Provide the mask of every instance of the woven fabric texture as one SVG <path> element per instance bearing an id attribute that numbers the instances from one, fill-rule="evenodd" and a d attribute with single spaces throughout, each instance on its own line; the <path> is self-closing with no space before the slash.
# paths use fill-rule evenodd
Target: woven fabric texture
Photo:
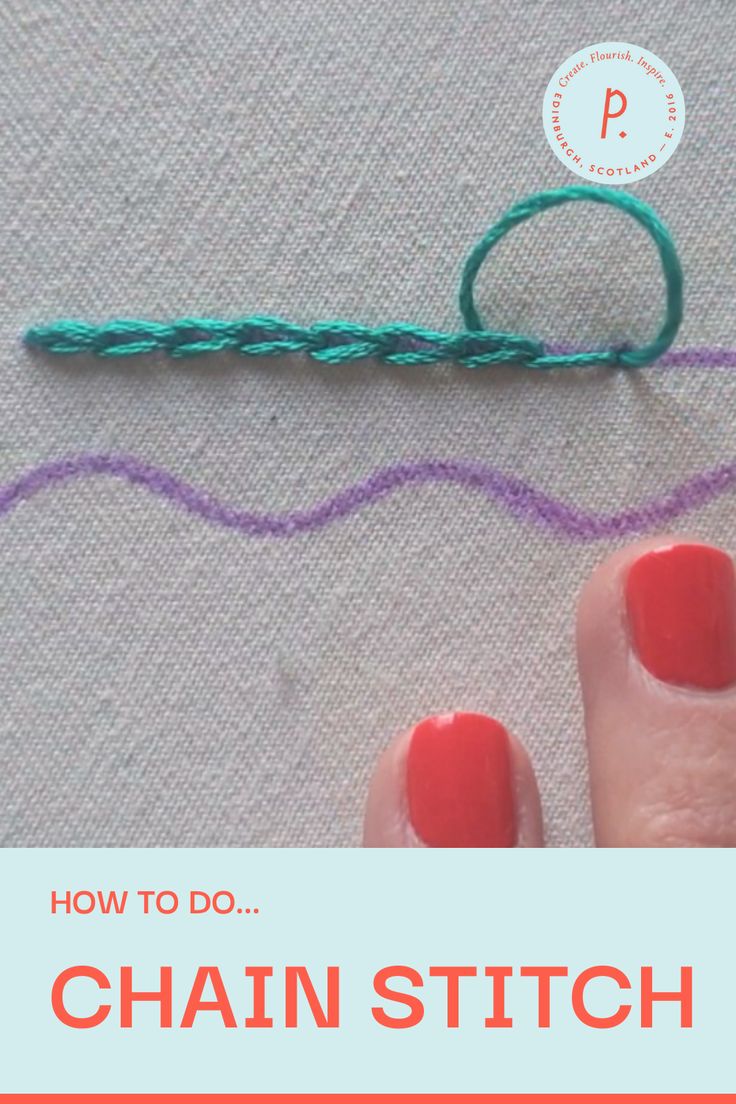
<path id="1" fill-rule="evenodd" d="M 736 188 L 723 114 L 735 87 L 727 44 L 736 36 L 736 6 L 726 0 L 502 3 L 430 0 L 305 2 L 9 0 L 0 11 L 4 63 L 0 94 L 0 483 L 71 453 L 128 454 L 257 514 L 303 509 L 398 462 L 449 459 L 489 465 L 579 509 L 609 515 L 735 458 L 736 368 L 703 366 L 527 374 L 506 366 L 487 373 L 368 364 L 321 365 L 298 358 L 247 362 L 228 354 L 199 361 L 62 362 L 28 352 L 18 338 L 27 325 L 59 318 L 277 315 L 302 324 L 339 316 L 372 325 L 407 320 L 438 330 L 457 330 L 456 283 L 469 246 L 513 203 L 534 191 L 575 182 L 547 147 L 540 116 L 545 83 L 564 58 L 586 44 L 615 38 L 650 48 L 672 67 L 687 99 L 686 133 L 670 164 L 631 189 L 654 207 L 675 236 L 686 276 L 685 319 L 676 345 L 736 346 Z M 456 707 L 491 712 L 525 741 L 537 769 L 550 844 L 583 847 L 591 842 L 583 730 L 574 656 L 574 605 L 581 580 L 617 539 L 574 543 L 451 481 L 410 484 L 329 526 L 281 541 L 216 527 L 135 485 L 101 474 L 49 488 L 0 518 L 0 837 L 5 845 L 354 845 L 372 764 L 392 734 L 429 713 Z M 499 245 L 480 274 L 475 297 L 487 326 L 581 347 L 645 342 L 658 331 L 664 296 L 658 256 L 643 230 L 617 211 L 573 203 L 519 227 Z M 691 512 L 686 530 L 732 548 L 735 498 L 728 492 Z"/>

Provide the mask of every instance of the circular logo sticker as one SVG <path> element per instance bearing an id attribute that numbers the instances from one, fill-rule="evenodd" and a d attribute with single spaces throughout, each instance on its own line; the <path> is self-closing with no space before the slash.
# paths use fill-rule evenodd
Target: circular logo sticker
<path id="1" fill-rule="evenodd" d="M 626 185 L 655 172 L 672 156 L 682 136 L 685 119 L 685 107 L 681 88 L 672 71 L 656 55 L 635 45 L 617 42 L 604 42 L 582 49 L 567 59 L 557 70 L 549 83 L 544 97 L 543 118 L 546 136 L 556 155 L 572 172 L 588 180 L 613 185 Z"/>

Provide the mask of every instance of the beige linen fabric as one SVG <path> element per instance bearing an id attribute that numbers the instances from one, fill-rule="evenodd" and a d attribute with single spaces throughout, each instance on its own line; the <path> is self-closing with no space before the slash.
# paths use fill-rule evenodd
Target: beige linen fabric
<path id="1" fill-rule="evenodd" d="M 293 360 L 255 364 L 229 357 L 179 365 L 155 360 L 97 365 L 31 357 L 18 340 L 28 323 L 60 317 L 278 314 L 303 322 L 332 317 L 456 327 L 458 270 L 471 243 L 514 201 L 540 188 L 575 183 L 549 150 L 541 125 L 542 94 L 555 67 L 580 47 L 613 37 L 647 47 L 671 65 L 685 93 L 688 118 L 684 140 L 669 165 L 634 188 L 664 217 L 676 238 L 687 277 L 686 318 L 677 344 L 736 345 L 736 192 L 727 118 L 733 98 L 734 3 L 621 0 L 519 3 L 419 0 L 311 2 L 11 0 L 0 11 L 3 70 L 0 86 L 0 478 L 6 482 L 41 461 L 84 450 L 131 452 L 243 506 L 270 511 L 305 506 L 395 460 L 439 455 L 487 461 L 567 501 L 603 511 L 640 501 L 735 453 L 736 371 L 691 369 L 543 376 L 508 370 L 473 376 L 457 369 L 401 370 L 366 364 L 336 369 Z M 585 845 L 591 842 L 584 747 L 573 651 L 573 608 L 580 581 L 612 544 L 570 545 L 515 519 L 477 495 L 449 487 L 408 488 L 339 524 L 291 541 L 254 540 L 213 528 L 138 489 L 102 477 L 48 492 L 0 519 L 0 836 L 6 845 L 350 845 L 359 842 L 363 800 L 374 759 L 393 733 L 432 711 L 461 707 L 491 712 L 526 742 L 538 771 L 550 844 Z M 501 246 L 480 277 L 479 302 L 488 323 L 566 342 L 640 340 L 656 330 L 663 305 L 656 253 L 641 229 L 618 213 L 578 204 L 527 223 Z M 733 546 L 735 501 L 728 494 L 687 519 L 697 535 Z"/>

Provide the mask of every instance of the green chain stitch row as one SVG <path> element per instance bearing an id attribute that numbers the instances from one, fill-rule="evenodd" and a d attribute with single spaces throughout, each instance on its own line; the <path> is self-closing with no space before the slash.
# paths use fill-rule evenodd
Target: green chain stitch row
<path id="1" fill-rule="evenodd" d="M 370 358 L 398 365 L 426 365 L 450 360 L 475 369 L 508 362 L 539 369 L 607 364 L 634 367 L 653 362 L 672 344 L 683 316 L 683 276 L 678 256 L 669 232 L 652 209 L 637 197 L 614 189 L 576 185 L 538 193 L 513 206 L 474 246 L 464 265 L 459 292 L 459 303 L 466 330 L 455 333 L 439 332 L 405 322 L 372 327 L 341 320 L 302 326 L 274 317 L 258 315 L 232 321 L 210 318 L 185 318 L 166 323 L 122 318 L 98 325 L 78 320 L 63 320 L 30 328 L 25 335 L 26 343 L 50 353 L 70 355 L 84 353 L 113 358 L 143 355 L 162 351 L 174 357 L 193 357 L 231 350 L 245 355 L 261 357 L 300 353 L 332 365 Z M 541 341 L 521 335 L 485 330 L 474 301 L 474 283 L 480 267 L 492 248 L 515 226 L 545 210 L 578 199 L 606 204 L 626 212 L 647 230 L 658 249 L 666 284 L 666 313 L 660 332 L 650 343 L 634 348 L 612 348 L 571 353 L 549 353 Z"/>

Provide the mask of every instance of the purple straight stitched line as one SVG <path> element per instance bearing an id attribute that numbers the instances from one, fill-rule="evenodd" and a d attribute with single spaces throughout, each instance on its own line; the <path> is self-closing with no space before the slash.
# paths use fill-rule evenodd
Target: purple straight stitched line
<path id="1" fill-rule="evenodd" d="M 693 348 L 671 349 L 664 353 L 652 366 L 677 367 L 687 366 L 712 368 L 721 367 L 736 368 L 736 349 L 712 347 L 695 347 Z"/>
<path id="2" fill-rule="evenodd" d="M 736 349 L 723 347 L 697 347 L 670 348 L 647 368 L 668 368 L 684 367 L 705 368 L 736 368 Z M 547 343 L 544 351 L 553 355 L 572 355 L 582 351 L 579 347 L 575 347 L 565 344 Z"/>
<path id="3" fill-rule="evenodd" d="M 48 489 L 85 476 L 108 475 L 141 486 L 204 520 L 249 536 L 283 538 L 317 530 L 346 517 L 408 485 L 453 484 L 480 493 L 504 507 L 517 518 L 530 521 L 560 537 L 579 542 L 626 536 L 654 529 L 677 518 L 736 486 L 736 460 L 693 476 L 663 496 L 613 514 L 598 514 L 570 506 L 521 480 L 485 464 L 473 461 L 430 459 L 414 462 L 399 462 L 379 470 L 363 480 L 306 509 L 275 513 L 256 513 L 226 504 L 209 492 L 198 489 L 161 468 L 131 456 L 102 454 L 82 454 L 41 464 L 0 489 L 0 517 L 8 514 L 21 503 Z"/>

